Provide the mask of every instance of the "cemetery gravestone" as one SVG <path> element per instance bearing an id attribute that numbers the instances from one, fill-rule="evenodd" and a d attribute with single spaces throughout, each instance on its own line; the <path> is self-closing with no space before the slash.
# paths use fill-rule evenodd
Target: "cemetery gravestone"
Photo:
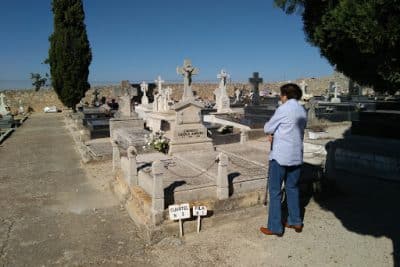
<path id="1" fill-rule="evenodd" d="M 207 137 L 207 131 L 206 127 L 202 123 L 201 116 L 201 112 L 203 105 L 194 101 L 185 101 L 179 103 L 175 105 L 174 109 L 176 113 L 176 117 L 174 126 L 172 132 L 172 138 L 171 138 L 169 154 L 182 151 L 205 150 L 213 150 L 212 140 Z"/>
<path id="2" fill-rule="evenodd" d="M 240 102 L 240 98 L 242 93 L 241 90 L 237 89 L 235 91 L 235 99 L 234 104 L 238 103 Z"/>
<path id="3" fill-rule="evenodd" d="M 338 85 L 337 83 L 334 83 L 333 82 L 332 87 L 334 91 L 334 95 L 332 99 L 331 98 L 331 103 L 340 103 L 341 101 L 340 97 L 339 99 L 338 96 Z"/>
<path id="4" fill-rule="evenodd" d="M 230 100 L 227 94 L 226 90 L 226 86 L 227 78 L 229 78 L 229 74 L 227 73 L 223 70 L 221 70 L 220 74 L 217 75 L 217 78 L 220 79 L 219 88 L 216 89 L 214 93 L 216 96 L 216 100 L 217 112 L 220 113 L 229 113 L 233 111 L 230 108 Z"/>
<path id="5" fill-rule="evenodd" d="M 263 79 L 260 77 L 258 72 L 254 72 L 253 75 L 253 77 L 249 78 L 249 82 L 252 84 L 253 88 L 252 92 L 253 92 L 251 101 L 252 105 L 259 105 L 260 103 L 259 86 L 259 84 L 263 82 Z"/>
<path id="6" fill-rule="evenodd" d="M 142 105 L 145 105 L 149 104 L 149 100 L 147 96 L 148 86 L 148 84 L 147 83 L 143 81 L 140 85 L 141 89 L 141 90 L 143 93 L 143 95 L 141 101 Z"/>
<path id="7" fill-rule="evenodd" d="M 183 75 L 184 79 L 184 88 L 182 97 L 182 101 L 189 101 L 194 99 L 194 95 L 191 87 L 192 81 L 192 76 L 198 74 L 199 71 L 198 68 L 193 67 L 190 60 L 185 58 L 183 67 L 177 67 L 177 74 L 179 74 Z"/>

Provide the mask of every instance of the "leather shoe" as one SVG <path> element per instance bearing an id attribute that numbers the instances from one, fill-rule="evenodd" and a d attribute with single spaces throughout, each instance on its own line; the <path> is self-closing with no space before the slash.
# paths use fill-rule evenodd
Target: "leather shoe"
<path id="1" fill-rule="evenodd" d="M 290 225 L 286 222 L 284 223 L 283 223 L 286 228 L 290 228 L 295 230 L 297 233 L 301 233 L 303 228 L 303 225 Z"/>
<path id="2" fill-rule="evenodd" d="M 260 230 L 263 234 L 268 235 L 275 235 L 279 237 L 280 237 L 284 234 L 280 233 L 275 233 L 268 229 L 269 228 L 264 227 L 260 227 Z"/>

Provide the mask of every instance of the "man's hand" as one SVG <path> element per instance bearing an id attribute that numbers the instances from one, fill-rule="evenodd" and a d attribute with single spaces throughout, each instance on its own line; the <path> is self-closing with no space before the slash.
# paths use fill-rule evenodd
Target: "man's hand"
<path id="1" fill-rule="evenodd" d="M 268 134 L 267 137 L 268 142 L 272 143 L 273 139 L 273 135 L 272 134 Z"/>

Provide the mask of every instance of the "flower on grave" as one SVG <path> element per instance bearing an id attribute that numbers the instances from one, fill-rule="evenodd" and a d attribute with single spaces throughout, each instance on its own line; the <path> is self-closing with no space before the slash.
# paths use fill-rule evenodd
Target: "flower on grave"
<path id="1" fill-rule="evenodd" d="M 163 153 L 167 153 L 169 148 L 169 141 L 168 139 L 164 137 L 164 132 L 162 131 L 159 132 L 151 133 L 147 139 L 146 138 L 147 147 L 152 148 Z"/>

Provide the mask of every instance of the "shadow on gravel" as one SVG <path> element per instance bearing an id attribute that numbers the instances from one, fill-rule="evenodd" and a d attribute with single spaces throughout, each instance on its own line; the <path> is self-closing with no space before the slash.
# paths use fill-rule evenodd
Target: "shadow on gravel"
<path id="1" fill-rule="evenodd" d="M 393 255 L 394 266 L 400 266 L 400 257 L 399 253 L 400 247 L 400 231 L 399 227 L 400 215 L 399 211 L 400 195 L 400 183 L 368 177 L 358 177 L 355 175 L 337 172 L 335 186 L 340 193 L 333 196 L 321 198 L 316 198 L 316 202 L 324 209 L 333 212 L 347 230 L 364 235 L 370 235 L 378 238 L 383 236 L 391 239 L 393 243 Z"/>

